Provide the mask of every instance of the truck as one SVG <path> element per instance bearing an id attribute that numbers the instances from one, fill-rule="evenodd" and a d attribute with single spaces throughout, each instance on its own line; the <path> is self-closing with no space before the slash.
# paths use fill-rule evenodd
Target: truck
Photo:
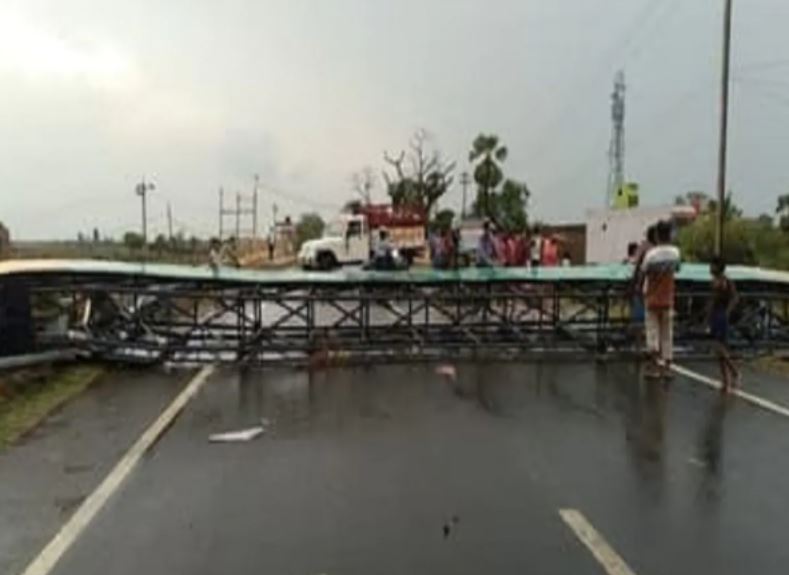
<path id="1" fill-rule="evenodd" d="M 409 263 L 422 254 L 425 248 L 425 234 L 426 216 L 422 210 L 407 208 L 396 208 L 388 204 L 359 206 L 350 213 L 341 214 L 327 226 L 322 238 L 306 241 L 302 246 L 298 255 L 298 263 L 306 269 L 330 270 L 344 265 L 363 264 L 369 260 L 374 249 L 381 230 L 386 229 L 389 241 L 399 256 Z"/>

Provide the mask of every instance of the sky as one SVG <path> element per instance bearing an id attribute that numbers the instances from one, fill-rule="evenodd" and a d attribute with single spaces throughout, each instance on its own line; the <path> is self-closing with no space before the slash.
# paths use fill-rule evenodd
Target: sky
<path id="1" fill-rule="evenodd" d="M 398 153 L 417 129 L 424 129 L 445 158 L 457 161 L 459 172 L 468 169 L 468 150 L 477 133 L 496 133 L 509 148 L 504 174 L 527 183 L 531 190 L 530 217 L 553 222 L 582 221 L 586 210 L 604 206 L 610 134 L 610 98 L 615 71 L 623 69 L 627 78 L 626 177 L 640 184 L 642 204 L 660 205 L 689 190 L 715 191 L 720 83 L 722 0 L 259 0 L 138 0 L 129 3 L 112 0 L 0 0 L 0 218 L 18 239 L 73 238 L 94 228 L 115 237 L 140 227 L 140 202 L 133 189 L 143 177 L 157 186 L 149 195 L 149 234 L 166 231 L 168 203 L 172 209 L 175 231 L 205 237 L 218 233 L 218 191 L 250 193 L 259 174 L 261 227 L 269 225 L 274 203 L 280 216 L 315 211 L 330 219 L 353 194 L 350 175 L 368 165 L 380 175 L 384 151 Z M 735 0 L 729 183 L 737 203 L 753 214 L 773 211 L 778 194 L 789 193 L 786 152 L 789 142 L 789 3 L 784 0 Z M 456 184 L 440 205 L 458 209 L 462 192 Z M 373 198 L 386 200 L 379 176 Z"/>

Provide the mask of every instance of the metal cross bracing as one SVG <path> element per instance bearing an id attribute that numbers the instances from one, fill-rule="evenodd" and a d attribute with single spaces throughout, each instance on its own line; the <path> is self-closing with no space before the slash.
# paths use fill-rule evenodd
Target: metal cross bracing
<path id="1" fill-rule="evenodd" d="M 39 325 L 37 341 L 40 348 L 75 348 L 101 358 L 137 361 L 201 362 L 300 363 L 322 357 L 415 358 L 453 357 L 480 353 L 510 355 L 551 352 L 576 354 L 631 353 L 641 350 L 643 329 L 630 320 L 630 296 L 625 283 L 588 281 L 556 282 L 391 283 L 331 283 L 263 285 L 204 282 L 62 278 L 54 282 L 50 276 L 46 281 L 31 280 L 29 286 L 34 309 L 58 309 Z M 740 288 L 741 301 L 732 324 L 732 346 L 745 353 L 789 348 L 789 290 L 782 286 L 749 284 Z M 675 313 L 675 340 L 678 352 L 705 352 L 710 348 L 706 330 L 707 285 L 690 283 L 680 284 Z"/>

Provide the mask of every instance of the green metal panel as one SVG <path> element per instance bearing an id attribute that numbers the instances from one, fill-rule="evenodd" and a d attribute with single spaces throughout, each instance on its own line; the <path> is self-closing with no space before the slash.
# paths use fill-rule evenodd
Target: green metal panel
<path id="1" fill-rule="evenodd" d="M 8 260 L 0 262 L 0 279 L 3 275 L 62 273 L 109 275 L 191 281 L 226 281 L 235 283 L 274 284 L 293 284 L 328 283 L 332 284 L 385 283 L 439 283 L 460 282 L 475 283 L 515 281 L 542 282 L 626 282 L 632 277 L 632 266 L 616 264 L 612 265 L 539 268 L 534 270 L 523 268 L 467 268 L 455 271 L 434 270 L 429 268 L 414 268 L 410 271 L 388 272 L 375 272 L 352 268 L 328 272 L 304 271 L 296 268 L 277 270 L 258 270 L 223 267 L 216 271 L 207 266 L 194 266 L 146 263 L 135 263 L 95 260 Z M 789 273 L 758 268 L 731 266 L 728 274 L 736 282 L 760 282 L 789 285 Z M 677 279 L 689 282 L 710 282 L 710 277 L 707 264 L 683 264 Z"/>

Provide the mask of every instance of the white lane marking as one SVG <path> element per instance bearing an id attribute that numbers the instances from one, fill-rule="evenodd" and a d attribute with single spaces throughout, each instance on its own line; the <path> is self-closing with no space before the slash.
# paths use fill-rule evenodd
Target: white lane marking
<path id="1" fill-rule="evenodd" d="M 789 417 L 789 408 L 755 395 L 739 389 L 734 389 L 730 392 L 735 396 L 743 400 L 756 406 L 781 416 Z M 722 389 L 722 383 L 714 379 L 704 375 L 672 363 L 671 369 L 675 372 L 717 390 Z"/>
<path id="2" fill-rule="evenodd" d="M 613 549 L 588 521 L 581 512 L 575 509 L 559 509 L 559 515 L 575 534 L 578 538 L 589 550 L 608 575 L 635 575 L 619 554 Z"/>
<path id="3" fill-rule="evenodd" d="M 197 394 L 214 370 L 214 366 L 205 366 L 196 375 L 171 403 L 145 431 L 115 466 L 102 482 L 81 505 L 53 538 L 26 568 L 22 575 L 47 575 L 60 559 L 86 528 L 126 478 L 148 449 L 160 438 L 191 399 Z"/>

